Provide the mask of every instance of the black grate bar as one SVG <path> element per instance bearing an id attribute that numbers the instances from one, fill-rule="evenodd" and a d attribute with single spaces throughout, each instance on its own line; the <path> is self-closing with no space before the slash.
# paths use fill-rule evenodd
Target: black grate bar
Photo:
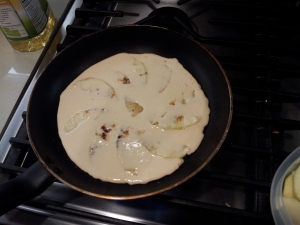
<path id="1" fill-rule="evenodd" d="M 201 43 L 216 45 L 225 46 L 253 49 L 254 48 L 258 49 L 265 48 L 266 48 L 266 44 L 259 43 L 242 40 L 237 40 L 222 38 L 203 37 L 198 34 L 194 31 L 185 25 L 179 18 L 175 16 L 174 19 L 195 39 Z"/>
<path id="2" fill-rule="evenodd" d="M 57 47 L 57 53 L 58 53 L 68 46 L 70 45 L 68 44 L 58 44 Z"/>
<path id="3" fill-rule="evenodd" d="M 254 48 L 258 49 L 262 49 L 266 48 L 266 44 L 254 42 L 247 41 L 241 40 L 236 40 L 224 38 L 212 38 L 202 37 L 198 35 L 195 36 L 199 36 L 195 38 L 200 42 L 202 43 L 216 45 L 234 47 L 240 47 L 250 49 Z"/>
<path id="4" fill-rule="evenodd" d="M 272 156 L 273 154 L 272 149 L 270 148 L 264 148 L 253 146 L 237 144 L 232 143 L 228 142 L 224 142 L 220 150 L 224 151 L 231 152 L 248 155 L 258 157 L 256 158 L 261 158 L 263 157 L 268 158 Z"/>
<path id="5" fill-rule="evenodd" d="M 22 115 L 23 120 L 26 120 L 26 111 L 24 111 L 23 110 Z"/>
<path id="6" fill-rule="evenodd" d="M 26 168 L 24 168 L 8 164 L 2 163 L 0 163 L 0 168 L 3 169 L 11 171 L 17 173 L 22 173 L 26 171 Z"/>
<path id="7" fill-rule="evenodd" d="M 234 63 L 222 62 L 222 59 L 220 62 L 222 65 L 224 69 L 234 71 L 241 71 L 258 72 L 267 72 L 269 68 L 266 66 L 252 65 L 246 64 Z M 216 57 L 218 58 L 217 55 Z"/>
<path id="8" fill-rule="evenodd" d="M 275 53 L 277 54 L 275 55 L 286 55 L 296 57 L 298 56 L 299 57 L 300 46 L 287 47 L 281 46 L 276 45 L 276 47 L 275 45 L 273 49 L 271 46 L 271 51 Z"/>
<path id="9" fill-rule="evenodd" d="M 155 18 L 155 15 L 150 16 L 146 17 L 145 18 L 136 22 L 135 24 L 142 25 L 149 22 L 150 21 Z"/>
<path id="10" fill-rule="evenodd" d="M 30 147 L 30 142 L 31 141 L 22 139 L 11 137 L 9 140 L 10 144 L 15 145 L 19 145 L 19 146 L 21 145 Z"/>
<path id="11" fill-rule="evenodd" d="M 192 0 L 178 0 L 177 4 L 180 5 L 181 5 L 190 1 Z"/>
<path id="12" fill-rule="evenodd" d="M 82 224 L 88 220 L 88 221 L 92 222 L 87 224 L 103 224 L 108 225 L 112 224 L 117 225 L 123 224 L 121 225 L 136 225 L 136 223 L 134 223 L 120 219 L 116 219 L 112 217 L 104 216 L 82 211 L 76 209 L 68 208 L 63 206 L 57 205 L 53 205 L 46 202 L 43 202 L 41 199 L 37 200 L 35 199 L 23 204 L 31 208 L 35 208 L 44 210 L 48 213 L 57 218 L 61 218 L 65 220 L 66 218 L 71 217 L 75 225 L 74 221 L 78 220 L 79 223 L 75 223 L 78 224 Z"/>
<path id="13" fill-rule="evenodd" d="M 233 3 L 221 2 L 217 1 L 214 1 L 210 2 L 211 6 L 220 8 L 226 10 L 234 10 L 232 11 L 239 10 L 244 10 L 248 12 L 255 13 L 259 12 L 257 11 L 263 12 L 266 10 L 266 6 L 262 5 L 258 5 L 252 4 L 250 5 L 246 4 L 242 4 L 231 2 Z"/>
<path id="14" fill-rule="evenodd" d="M 220 19 L 214 18 L 212 18 L 208 20 L 208 23 L 214 25 L 229 27 L 245 29 L 249 29 L 262 28 L 266 29 L 266 25 L 264 24 L 255 23 L 245 22 L 235 21 Z"/>
<path id="15" fill-rule="evenodd" d="M 292 43 L 293 46 L 290 45 L 284 46 L 279 45 L 284 42 L 282 40 L 278 42 L 278 37 L 274 44 L 270 45 L 270 49 L 271 57 L 280 57 L 284 56 L 295 57 L 299 57 L 300 46 Z M 290 42 L 285 42 L 288 43 Z M 276 39 L 276 36 L 275 37 Z"/>
<path id="16" fill-rule="evenodd" d="M 102 16 L 119 17 L 123 17 L 124 15 L 125 14 L 121 11 L 110 11 L 94 9 L 87 9 L 77 8 L 75 11 L 75 13 L 76 17 L 81 18 L 98 17 Z"/>
<path id="17" fill-rule="evenodd" d="M 254 88 L 237 87 L 237 86 L 232 85 L 232 90 L 234 94 L 237 94 L 253 98 L 260 100 L 265 100 L 267 101 L 271 96 L 272 98 L 272 103 L 300 103 L 300 94 L 298 93 L 284 92 L 273 92 L 266 90 L 262 90 Z"/>
<path id="18" fill-rule="evenodd" d="M 235 113 L 232 115 L 237 119 L 243 119 L 243 118 L 251 120 L 249 119 L 256 119 L 257 121 L 258 122 L 271 121 L 271 117 L 266 115 L 261 115 L 251 114 Z"/>
<path id="19" fill-rule="evenodd" d="M 262 90 L 254 88 L 237 87 L 232 85 L 232 90 L 234 94 L 237 94 L 253 98 L 255 99 L 264 100 L 268 99 L 271 93 L 270 91 L 266 90 Z"/>
<path id="20" fill-rule="evenodd" d="M 281 14 L 283 10 L 289 10 L 289 12 L 293 12 L 293 10 L 298 10 L 299 12 L 300 8 L 300 4 L 299 1 L 285 1 L 288 3 L 282 3 L 280 0 L 276 5 L 272 5 L 273 9 L 273 11 L 277 10 L 281 11 Z"/>
<path id="21" fill-rule="evenodd" d="M 287 27 L 279 26 L 276 26 L 272 27 L 272 32 L 274 31 L 280 33 L 284 33 L 286 34 L 284 35 L 288 35 L 286 33 L 290 34 L 299 34 L 300 32 L 300 27 Z"/>
<path id="22" fill-rule="evenodd" d="M 209 179 L 207 180 L 212 180 L 225 183 L 232 185 L 236 185 L 245 187 L 249 188 L 258 189 L 263 189 L 269 191 L 269 190 L 271 186 L 271 182 L 269 181 L 260 180 L 248 178 L 222 174 L 219 173 L 202 170 L 197 174 L 196 173 L 195 177 L 200 178 Z"/>
<path id="23" fill-rule="evenodd" d="M 176 198 L 171 196 L 164 195 L 164 193 L 153 196 L 147 198 L 156 201 L 174 203 L 186 206 L 190 206 L 208 210 L 221 213 L 227 214 L 228 216 L 235 217 L 244 217 L 262 220 L 263 221 L 271 221 L 273 220 L 271 214 L 264 214 L 248 211 L 237 209 L 230 207 L 228 207 L 199 202 L 184 199 L 180 198 Z"/>
<path id="24" fill-rule="evenodd" d="M 98 31 L 102 30 L 102 28 L 93 27 L 79 26 L 72 25 L 68 25 L 66 29 L 69 36 L 70 35 L 79 36 L 83 36 L 89 34 L 91 34 Z"/>
<path id="25" fill-rule="evenodd" d="M 249 123 L 254 125 L 260 123 L 266 123 L 266 125 L 269 125 L 272 121 L 271 117 L 270 116 L 260 115 L 252 114 L 234 113 L 232 117 L 238 121 Z"/>
<path id="26" fill-rule="evenodd" d="M 300 121 L 285 119 L 279 119 L 277 124 L 274 125 L 274 129 L 275 128 L 283 130 L 300 130 Z"/>
<path id="27" fill-rule="evenodd" d="M 281 79 L 290 78 L 300 78 L 300 70 L 296 70 L 284 69 L 275 69 L 275 76 Z"/>
<path id="28" fill-rule="evenodd" d="M 295 120 L 283 119 L 273 119 L 269 116 L 261 115 L 250 114 L 234 113 L 233 116 L 233 118 L 239 121 L 254 124 L 263 124 L 266 126 L 267 126 L 272 124 L 274 130 L 300 130 L 300 121 Z"/>
<path id="29" fill-rule="evenodd" d="M 300 103 L 300 94 L 298 93 L 279 92 L 274 96 L 273 101 L 273 102 L 284 103 Z"/>

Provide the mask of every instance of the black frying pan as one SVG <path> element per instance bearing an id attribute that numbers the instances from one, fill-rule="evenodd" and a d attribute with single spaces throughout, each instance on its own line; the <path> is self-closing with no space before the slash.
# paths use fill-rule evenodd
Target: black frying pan
<path id="1" fill-rule="evenodd" d="M 107 29 L 85 37 L 74 43 L 60 52 L 41 74 L 32 92 L 27 111 L 27 125 L 29 137 L 34 151 L 46 170 L 40 165 L 33 165 L 37 168 L 30 168 L 28 173 L 24 173 L 26 177 L 22 180 L 35 179 L 41 182 L 42 190 L 29 195 L 29 199 L 43 190 L 54 181 L 49 172 L 60 181 L 81 192 L 99 197 L 114 199 L 130 199 L 150 196 L 170 189 L 182 183 L 200 171 L 215 155 L 223 142 L 230 126 L 232 111 L 232 105 L 231 92 L 228 80 L 223 70 L 214 57 L 197 42 L 181 34 L 162 28 L 147 26 L 130 25 Z M 60 95 L 71 82 L 84 71 L 95 63 L 121 52 L 134 53 L 153 53 L 168 58 L 177 58 L 182 65 L 192 74 L 201 86 L 208 99 L 211 111 L 210 120 L 205 130 L 205 136 L 200 146 L 196 152 L 184 158 L 185 162 L 172 174 L 143 185 L 114 184 L 95 179 L 77 167 L 68 157 L 60 141 L 57 128 L 57 113 Z M 8 194 L 4 190 L 11 192 L 14 188 L 10 186 L 1 186 L 0 198 Z M 46 179 L 34 178 L 27 174 L 37 172 L 44 173 Z M 14 193 L 9 193 L 16 195 L 15 199 L 27 200 Z M 30 186 L 29 191 L 35 187 Z"/>

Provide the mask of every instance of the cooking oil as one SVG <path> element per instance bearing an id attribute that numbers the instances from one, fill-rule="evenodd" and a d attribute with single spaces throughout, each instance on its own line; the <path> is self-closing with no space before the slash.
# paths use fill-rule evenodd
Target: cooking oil
<path id="1" fill-rule="evenodd" d="M 54 28 L 55 20 L 52 10 L 50 10 L 50 15 L 46 26 L 44 30 L 37 36 L 28 40 L 20 41 L 14 41 L 7 39 L 8 41 L 14 49 L 21 51 L 35 51 L 44 47 L 46 47 L 45 46 L 49 39 L 53 29 Z"/>
<path id="2" fill-rule="evenodd" d="M 24 0 L 20 1 L 16 0 L 0 0 L 0 27 L 2 31 L 13 48 L 20 51 L 35 51 L 44 47 L 48 41 L 52 32 L 55 23 L 55 19 L 52 11 L 47 1 L 45 0 Z"/>

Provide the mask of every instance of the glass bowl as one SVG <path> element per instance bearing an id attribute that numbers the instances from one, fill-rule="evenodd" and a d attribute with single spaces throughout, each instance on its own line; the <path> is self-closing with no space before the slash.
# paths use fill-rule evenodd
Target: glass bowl
<path id="1" fill-rule="evenodd" d="M 283 187 L 285 179 L 288 175 L 300 165 L 300 147 L 296 149 L 285 159 L 277 170 L 274 176 L 271 187 L 270 199 L 271 205 L 272 214 L 274 219 L 275 224 L 278 225 L 287 224 L 287 225 L 291 224 L 292 225 L 293 223 L 289 216 L 287 211 L 284 205 L 282 195 L 283 191 Z"/>

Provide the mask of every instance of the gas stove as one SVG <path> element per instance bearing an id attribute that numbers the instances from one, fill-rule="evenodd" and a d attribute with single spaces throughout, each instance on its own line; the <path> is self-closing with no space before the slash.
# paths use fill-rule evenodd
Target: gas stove
<path id="1" fill-rule="evenodd" d="M 298 53 L 300 49 L 300 24 L 299 1 L 236 1 L 222 0 L 216 1 L 176 0 L 130 0 L 96 1 L 87 0 L 70 2 L 51 38 L 51 42 L 45 48 L 30 77 L 27 90 L 15 111 L 4 132 L 0 144 L 0 183 L 11 179 L 24 171 L 37 160 L 30 146 L 26 130 L 26 109 L 31 90 L 38 76 L 56 54 L 70 44 L 84 36 L 109 27 L 131 24 L 160 26 L 183 33 L 204 45 L 219 61 L 225 70 L 232 87 L 234 110 L 232 124 L 225 142 L 217 154 L 206 167 L 188 181 L 166 192 L 150 197 L 133 200 L 110 200 L 97 198 L 80 193 L 57 181 L 38 197 L 14 209 L 0 218 L 1 223 L 18 224 L 181 224 L 185 223 L 196 224 L 218 224 L 222 223 L 239 224 L 274 224 L 271 212 L 269 196 L 272 179 L 279 165 L 300 143 L 299 137 L 300 123 L 299 91 L 300 57 Z"/>

